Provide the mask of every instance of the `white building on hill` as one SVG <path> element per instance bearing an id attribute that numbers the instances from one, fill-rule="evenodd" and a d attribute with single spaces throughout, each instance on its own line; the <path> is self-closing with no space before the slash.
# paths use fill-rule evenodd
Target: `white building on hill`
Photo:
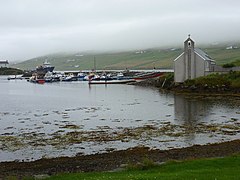
<path id="1" fill-rule="evenodd" d="M 9 63 L 8 60 L 0 60 L 0 67 L 8 67 Z"/>

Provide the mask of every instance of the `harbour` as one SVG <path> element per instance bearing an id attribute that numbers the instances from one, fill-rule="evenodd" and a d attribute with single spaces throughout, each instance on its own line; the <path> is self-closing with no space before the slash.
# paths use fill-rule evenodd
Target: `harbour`
<path id="1" fill-rule="evenodd" d="M 148 79 L 152 78 L 156 78 L 163 75 L 164 73 L 168 73 L 173 71 L 171 69 L 167 69 L 155 70 L 157 69 L 151 70 L 97 70 L 93 70 L 89 71 L 85 70 L 77 71 L 53 71 L 55 67 L 50 65 L 50 63 L 46 61 L 42 64 L 44 65 L 37 66 L 35 70 L 28 71 L 26 72 L 21 76 L 14 76 L 8 77 L 8 80 L 13 80 L 25 78 L 26 79 L 30 82 L 42 84 L 47 83 L 63 81 L 88 81 L 90 85 L 91 84 L 125 84 Z"/>
<path id="2" fill-rule="evenodd" d="M 186 147 L 198 144 L 202 145 L 217 142 L 221 142 L 238 139 L 240 135 L 239 131 L 240 115 L 239 109 L 240 99 L 236 97 L 231 98 L 229 97 L 187 96 L 161 92 L 156 88 L 142 87 L 131 85 L 117 84 L 105 86 L 89 86 L 87 81 L 78 81 L 59 83 L 47 83 L 42 85 L 30 83 L 25 80 L 8 81 L 6 77 L 1 77 L 0 84 L 1 89 L 0 97 L 2 101 L 0 111 L 1 132 L 0 161 L 9 161 L 18 160 L 31 161 L 47 157 L 74 156 L 78 154 L 93 154 L 126 149 L 133 147 L 143 146 L 155 149 L 168 149 Z"/>

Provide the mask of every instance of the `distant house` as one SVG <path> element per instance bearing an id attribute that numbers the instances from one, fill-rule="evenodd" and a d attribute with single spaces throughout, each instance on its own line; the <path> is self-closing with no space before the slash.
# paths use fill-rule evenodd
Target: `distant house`
<path id="1" fill-rule="evenodd" d="M 202 76 L 204 76 L 214 71 L 215 63 L 216 65 L 215 61 L 199 48 L 195 48 L 195 44 L 193 40 L 191 39 L 189 34 L 189 37 L 185 40 L 184 45 L 184 52 L 174 60 L 174 81 L 179 83 L 183 82 L 188 79 L 193 79 Z"/>
<path id="2" fill-rule="evenodd" d="M 230 46 L 226 47 L 226 50 L 238 49 L 238 47 L 236 46 Z"/>
<path id="3" fill-rule="evenodd" d="M 8 60 L 0 60 L 0 67 L 8 67 L 9 63 Z"/>

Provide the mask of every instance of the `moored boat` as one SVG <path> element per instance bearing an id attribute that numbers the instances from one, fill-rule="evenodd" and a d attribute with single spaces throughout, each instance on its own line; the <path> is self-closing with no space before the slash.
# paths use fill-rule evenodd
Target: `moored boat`
<path id="1" fill-rule="evenodd" d="M 155 78 L 160 76 L 164 74 L 163 72 L 152 72 L 154 73 L 149 73 L 135 76 L 134 79 L 137 81 L 145 80 L 146 79 Z"/>
<path id="2" fill-rule="evenodd" d="M 53 66 L 51 66 L 51 65 L 46 59 L 44 63 L 42 64 L 44 65 L 38 66 L 36 68 L 36 72 L 39 72 L 37 73 L 41 72 L 42 73 L 53 72 L 53 71 L 55 67 Z"/>
<path id="3" fill-rule="evenodd" d="M 30 77 L 28 81 L 33 83 L 44 84 L 46 82 L 43 76 L 38 75 L 37 73 L 33 73 L 32 77 Z"/>
<path id="4" fill-rule="evenodd" d="M 62 78 L 62 81 L 69 81 L 67 82 L 72 81 L 78 81 L 78 77 L 73 75 L 74 74 L 70 74 Z"/>
<path id="5" fill-rule="evenodd" d="M 46 82 L 45 79 L 29 79 L 29 82 L 41 84 L 44 84 Z"/>
<path id="6" fill-rule="evenodd" d="M 81 72 L 77 74 L 77 80 L 82 81 L 83 81 L 86 75 L 87 74 Z"/>
<path id="7" fill-rule="evenodd" d="M 89 84 L 125 84 L 135 82 L 137 81 L 133 79 L 124 79 L 122 80 L 91 80 L 90 79 Z"/>
<path id="8" fill-rule="evenodd" d="M 23 79 L 22 75 L 13 75 L 15 76 L 10 76 L 6 79 L 11 80 L 18 80 L 18 79 L 22 80 Z"/>

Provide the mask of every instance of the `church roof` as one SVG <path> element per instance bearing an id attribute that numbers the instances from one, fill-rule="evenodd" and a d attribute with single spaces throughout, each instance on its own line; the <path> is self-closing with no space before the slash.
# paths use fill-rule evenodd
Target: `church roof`
<path id="1" fill-rule="evenodd" d="M 214 61 L 211 57 L 202 50 L 198 48 L 194 48 L 194 52 L 200 56 L 205 60 L 210 61 Z"/>
<path id="2" fill-rule="evenodd" d="M 184 43 L 189 41 L 194 42 L 189 36 L 184 42 Z"/>

